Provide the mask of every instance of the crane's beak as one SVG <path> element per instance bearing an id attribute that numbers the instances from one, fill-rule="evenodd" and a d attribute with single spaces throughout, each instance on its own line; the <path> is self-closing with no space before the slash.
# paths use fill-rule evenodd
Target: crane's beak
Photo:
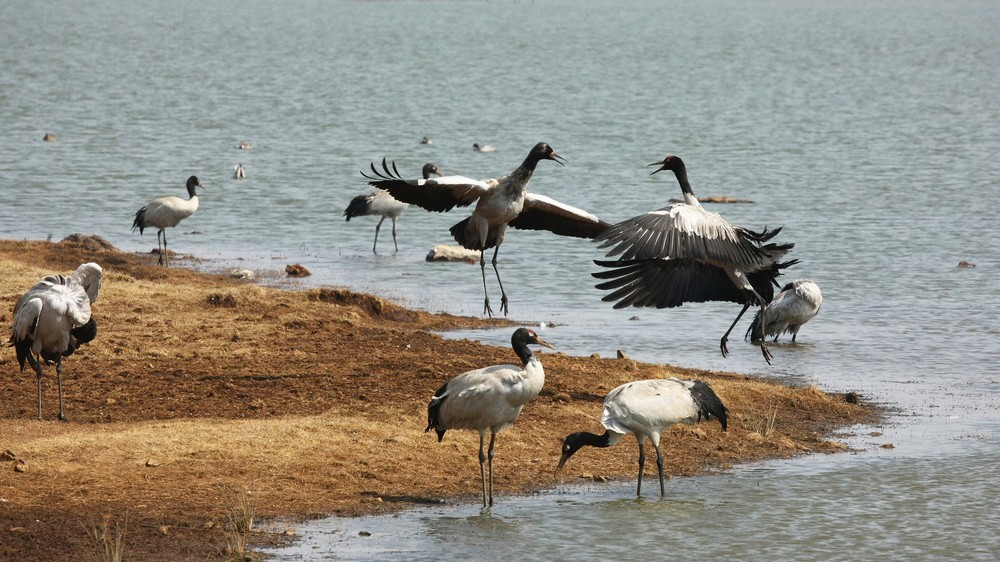
<path id="1" fill-rule="evenodd" d="M 555 470 L 555 473 L 557 473 L 562 469 L 569 457 L 569 455 L 563 454 L 561 457 L 559 462 Z"/>
<path id="2" fill-rule="evenodd" d="M 553 152 L 549 155 L 549 159 L 550 159 L 561 165 L 565 166 L 565 158 L 562 157 L 554 152 Z"/>
<path id="3" fill-rule="evenodd" d="M 197 187 L 202 188 L 200 189 L 206 190 L 205 186 L 199 181 L 197 184 Z"/>
<path id="4" fill-rule="evenodd" d="M 551 344 L 536 335 L 535 341 L 533 343 L 547 347 L 553 350 L 557 349 Z"/>
<path id="5" fill-rule="evenodd" d="M 647 167 L 650 166 L 662 166 L 649 175 L 653 175 L 660 171 L 666 169 L 664 165 L 666 161 L 657 161 L 659 162 L 654 162 L 647 165 Z"/>

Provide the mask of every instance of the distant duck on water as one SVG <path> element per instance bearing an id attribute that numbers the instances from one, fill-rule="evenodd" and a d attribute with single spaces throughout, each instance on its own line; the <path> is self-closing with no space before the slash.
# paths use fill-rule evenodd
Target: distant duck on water
<path id="1" fill-rule="evenodd" d="M 234 174 L 233 178 L 236 179 L 241 180 L 246 178 L 246 174 L 242 164 L 237 163 L 235 166 Z"/>
<path id="2" fill-rule="evenodd" d="M 477 152 L 487 153 L 496 151 L 495 147 L 491 145 L 481 145 L 475 142 L 472 146 L 473 150 Z"/>

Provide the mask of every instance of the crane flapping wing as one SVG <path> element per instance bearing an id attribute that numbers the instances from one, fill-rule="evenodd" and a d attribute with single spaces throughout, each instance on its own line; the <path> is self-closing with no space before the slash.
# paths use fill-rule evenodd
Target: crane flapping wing
<path id="1" fill-rule="evenodd" d="M 373 176 L 361 171 L 362 175 L 369 180 L 368 184 L 389 192 L 393 197 L 402 202 L 416 205 L 429 211 L 440 212 L 448 211 L 457 206 L 462 207 L 467 206 L 475 201 L 492 186 L 487 182 L 460 176 L 447 176 L 436 178 L 407 180 L 402 178 L 393 162 L 391 168 L 383 158 L 382 171 L 378 170 L 374 162 L 370 166 Z"/>
<path id="2" fill-rule="evenodd" d="M 583 210 L 564 204 L 546 196 L 529 192 L 525 194 L 522 212 L 508 224 L 517 229 L 548 230 L 558 235 L 585 238 L 594 238 L 610 227 L 609 223 L 601 220 L 596 216 Z"/>
<path id="3" fill-rule="evenodd" d="M 734 265 L 738 267 L 760 265 L 766 256 L 757 247 L 762 235 L 731 225 L 719 215 L 688 205 L 680 204 L 649 212 L 617 223 L 596 238 L 602 248 L 613 247 L 607 252 L 608 257 L 620 254 L 623 260 L 659 258 L 688 258 L 720 262 Z M 764 236 L 772 236 L 769 231 Z"/>
<path id="4" fill-rule="evenodd" d="M 746 305 L 750 296 L 735 286 L 724 270 L 691 258 L 678 259 L 649 259 L 606 261 L 595 260 L 595 264 L 609 269 L 591 274 L 596 278 L 607 280 L 595 286 L 602 290 L 615 290 L 601 298 L 606 302 L 616 302 L 615 309 L 631 306 L 639 307 L 672 308 L 688 302 L 728 301 Z M 776 263 L 764 270 L 747 273 L 747 277 L 756 292 L 768 301 L 773 297 L 775 285 L 770 280 L 782 270 L 797 261 L 790 262 Z"/>

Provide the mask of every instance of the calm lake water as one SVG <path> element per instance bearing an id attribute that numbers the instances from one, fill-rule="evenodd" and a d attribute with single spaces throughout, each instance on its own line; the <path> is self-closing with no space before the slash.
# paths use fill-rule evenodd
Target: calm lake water
<path id="1" fill-rule="evenodd" d="M 800 263 L 788 276 L 816 279 L 824 293 L 824 308 L 793 345 L 775 344 L 773 367 L 735 330 L 729 358 L 720 357 L 717 341 L 739 308 L 718 302 L 666 310 L 611 310 L 589 276 L 601 253 L 587 241 L 512 230 L 498 257 L 513 317 L 530 324 L 555 323 L 543 335 L 565 353 L 612 355 L 618 348 L 641 360 L 764 375 L 838 391 L 854 390 L 897 411 L 883 428 L 854 428 L 847 440 L 859 452 L 742 467 L 727 475 L 670 480 L 667 499 L 633 500 L 633 482 L 560 489 L 527 497 L 503 497 L 491 512 L 457 502 L 387 517 L 313 522 L 299 547 L 275 553 L 278 559 L 619 559 L 639 553 L 665 558 L 762 559 L 995 559 L 1000 556 L 997 429 L 1000 425 L 1000 238 L 996 234 L 1000 201 L 1000 4 L 986 1 L 674 2 L 261 2 L 9 2 L 0 4 L 0 238 L 59 239 L 74 232 L 99 234 L 126 251 L 146 252 L 155 245 L 155 234 L 130 234 L 132 215 L 151 197 L 182 193 L 185 179 L 196 173 L 206 186 L 198 213 L 170 233 L 171 249 L 200 258 L 207 269 L 250 268 L 268 282 L 293 286 L 347 286 L 434 311 L 479 315 L 483 307 L 477 267 L 424 262 L 425 255 L 467 211 L 433 214 L 410 208 L 399 221 L 400 251 L 392 254 L 389 226 L 383 227 L 379 255 L 370 253 L 375 218 L 344 222 L 341 214 L 352 196 L 369 191 L 358 171 L 386 155 L 414 178 L 424 162 L 470 177 L 498 177 L 517 166 L 534 143 L 544 139 L 569 161 L 566 167 L 542 161 L 530 188 L 615 221 L 661 206 L 681 193 L 670 173 L 649 177 L 645 164 L 674 153 L 685 158 L 695 193 L 750 198 L 755 204 L 711 206 L 734 222 L 754 229 L 782 225 Z M 296 261 L 314 271 L 309 279 L 286 283 L 279 272 Z M 450 334 L 507 346 L 506 330 Z M 493 154 L 474 153 L 473 142 L 498 146 Z M 231 179 L 237 162 L 248 171 L 245 182 Z"/>

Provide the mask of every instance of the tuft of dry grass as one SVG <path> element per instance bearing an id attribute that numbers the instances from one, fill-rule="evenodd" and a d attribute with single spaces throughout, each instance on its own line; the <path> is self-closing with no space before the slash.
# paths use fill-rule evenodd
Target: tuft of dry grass
<path id="1" fill-rule="evenodd" d="M 106 514 L 99 523 L 92 523 L 84 526 L 93 548 L 84 558 L 93 562 L 122 562 L 125 558 L 125 539 L 127 528 L 127 514 L 121 521 Z"/>
<path id="2" fill-rule="evenodd" d="M 227 508 L 226 513 L 228 524 L 226 528 L 227 554 L 247 554 L 247 541 L 250 534 L 254 529 L 254 521 L 258 506 L 258 496 L 252 484 L 249 488 L 237 490 L 233 495 L 231 505 Z"/>

